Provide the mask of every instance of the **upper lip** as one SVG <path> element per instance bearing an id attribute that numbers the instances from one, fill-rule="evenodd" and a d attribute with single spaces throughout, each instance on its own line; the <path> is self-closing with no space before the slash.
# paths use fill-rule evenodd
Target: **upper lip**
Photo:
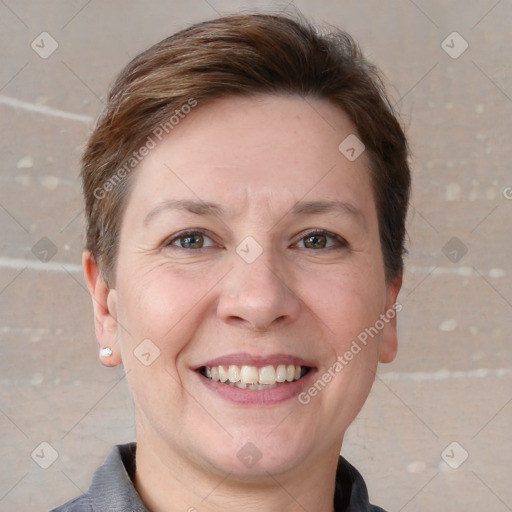
<path id="1" fill-rule="evenodd" d="M 280 364 L 303 366 L 313 368 L 314 364 L 299 357 L 288 354 L 279 353 L 266 355 L 257 355 L 246 353 L 234 353 L 217 357 L 204 362 L 192 369 L 197 370 L 205 366 L 214 367 L 212 366 L 229 365 L 235 365 L 240 366 L 244 365 L 260 367 L 271 365 L 276 366 Z"/>

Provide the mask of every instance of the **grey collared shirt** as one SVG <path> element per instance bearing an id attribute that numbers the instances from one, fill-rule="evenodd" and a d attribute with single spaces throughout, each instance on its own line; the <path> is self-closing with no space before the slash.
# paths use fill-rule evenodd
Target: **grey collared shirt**
<path id="1" fill-rule="evenodd" d="M 84 494 L 54 509 L 49 512 L 150 512 L 142 501 L 133 484 L 133 480 L 135 472 L 135 463 L 136 443 L 115 446 L 109 453 L 104 462 L 94 473 L 90 486 Z M 367 489 L 362 477 L 356 469 L 340 455 L 336 476 L 336 484 L 334 502 L 336 512 L 385 512 L 384 510 L 369 503 Z"/>

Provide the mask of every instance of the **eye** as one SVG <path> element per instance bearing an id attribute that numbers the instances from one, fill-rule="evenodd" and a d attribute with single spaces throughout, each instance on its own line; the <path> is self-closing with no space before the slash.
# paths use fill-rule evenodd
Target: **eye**
<path id="1" fill-rule="evenodd" d="M 348 242 L 341 237 L 332 233 L 322 230 L 312 230 L 300 239 L 297 245 L 299 248 L 303 248 L 316 250 L 323 249 L 331 249 L 348 247 Z"/>
<path id="2" fill-rule="evenodd" d="M 164 246 L 174 246 L 185 249 L 200 249 L 208 247 L 211 247 L 215 245 L 212 240 L 201 231 L 185 231 L 174 235 L 165 242 L 164 241 Z"/>

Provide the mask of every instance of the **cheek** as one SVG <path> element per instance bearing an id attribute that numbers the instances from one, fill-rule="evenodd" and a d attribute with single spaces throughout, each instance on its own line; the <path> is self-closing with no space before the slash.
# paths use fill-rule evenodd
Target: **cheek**
<path id="1" fill-rule="evenodd" d="M 378 319 L 385 304 L 385 291 L 384 280 L 379 275 L 375 275 L 370 271 L 365 272 L 353 271 L 332 271 L 320 278 L 316 276 L 313 283 L 309 282 L 304 283 L 305 302 L 320 320 L 326 334 L 337 354 L 343 353 L 354 339 L 367 328 L 371 327 Z"/>
<path id="2" fill-rule="evenodd" d="M 189 275 L 181 275 L 168 269 L 161 265 L 153 268 L 144 273 L 133 274 L 128 286 L 118 291 L 119 302 L 120 322 L 127 328 L 122 330 L 122 338 L 123 344 L 132 349 L 144 339 L 151 339 L 167 359 L 178 354 L 194 332 L 193 326 L 198 323 L 198 316 L 203 315 L 208 300 L 208 291 L 214 287 L 211 277 L 207 278 L 195 278 Z"/>
<path id="3" fill-rule="evenodd" d="M 183 404 L 182 387 L 183 373 L 179 366 L 180 355 L 186 348 L 188 343 L 195 335 L 200 316 L 205 315 L 207 304 L 204 300 L 205 290 L 189 279 L 178 278 L 171 272 L 166 272 L 156 269 L 144 274 L 133 274 L 130 284 L 118 290 L 120 332 L 120 341 L 123 364 L 137 409 L 142 411 L 149 416 L 160 431 L 164 432 L 167 427 L 164 420 L 169 403 L 179 412 Z"/>
<path id="4" fill-rule="evenodd" d="M 368 334 L 382 313 L 383 301 L 383 290 L 376 279 L 366 279 L 359 273 L 337 279 L 332 278 L 326 285 L 329 292 L 318 295 L 318 306 L 314 313 L 320 320 L 319 324 L 324 326 L 323 332 L 330 347 L 331 355 L 326 367 L 319 369 L 318 379 L 329 383 L 315 386 L 321 390 L 318 408 L 322 402 L 325 421 L 337 426 L 338 431 L 345 431 L 362 407 L 371 389 L 378 361 L 379 344 L 381 332 Z"/>

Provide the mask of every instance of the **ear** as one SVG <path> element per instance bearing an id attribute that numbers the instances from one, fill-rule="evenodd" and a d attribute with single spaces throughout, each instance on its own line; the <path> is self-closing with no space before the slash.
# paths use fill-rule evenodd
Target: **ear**
<path id="1" fill-rule="evenodd" d="M 97 265 L 90 251 L 83 251 L 82 264 L 86 284 L 93 302 L 95 334 L 100 349 L 110 348 L 113 353 L 109 356 L 100 354 L 100 360 L 103 365 L 111 367 L 121 364 L 121 355 L 118 343 L 117 304 L 117 297 L 115 288 L 110 290 L 101 276 Z"/>
<path id="2" fill-rule="evenodd" d="M 401 304 L 395 303 L 402 284 L 402 275 L 401 273 L 391 279 L 387 286 L 385 310 L 383 312 L 385 325 L 383 331 L 380 347 L 379 357 L 379 361 L 383 363 L 390 363 L 396 358 L 398 340 L 397 337 L 397 314 L 402 308 Z"/>

